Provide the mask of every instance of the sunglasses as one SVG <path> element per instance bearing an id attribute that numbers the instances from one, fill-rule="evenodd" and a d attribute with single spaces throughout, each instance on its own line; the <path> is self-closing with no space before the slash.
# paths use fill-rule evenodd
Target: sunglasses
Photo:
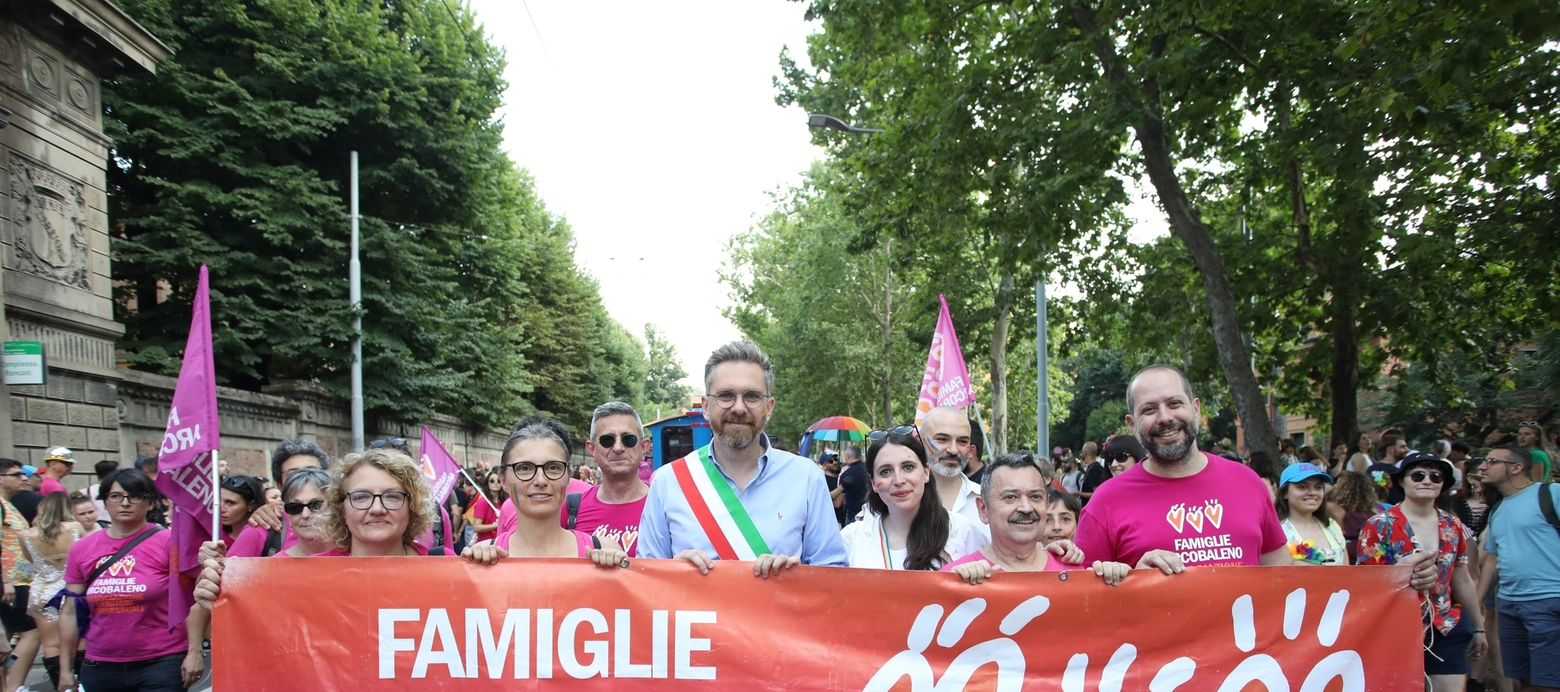
<path id="1" fill-rule="evenodd" d="M 221 487 L 235 490 L 245 488 L 248 484 L 246 478 L 242 476 L 230 476 L 222 479 Z"/>
<path id="2" fill-rule="evenodd" d="M 873 430 L 866 434 L 866 439 L 874 442 L 887 437 L 890 433 L 900 435 L 909 435 L 919 438 L 918 429 L 913 425 L 906 424 L 891 428 L 882 428 Z"/>
<path id="3" fill-rule="evenodd" d="M 404 438 L 396 437 L 394 438 L 383 438 L 374 440 L 368 444 L 370 447 L 378 449 L 388 448 L 405 449 L 408 447 L 408 441 Z"/>
<path id="4" fill-rule="evenodd" d="M 297 502 L 288 502 L 284 504 L 284 511 L 290 515 L 300 515 L 306 507 L 311 513 L 317 514 L 323 511 L 326 505 L 325 500 L 318 498 L 307 503 Z"/>
<path id="5" fill-rule="evenodd" d="M 1414 482 L 1424 482 L 1427 478 L 1433 483 L 1440 484 L 1445 480 L 1441 472 L 1417 470 L 1409 473 L 1409 479 Z"/>
<path id="6" fill-rule="evenodd" d="M 597 441 L 598 445 L 604 448 L 610 449 L 616 446 L 620 438 L 625 448 L 632 448 L 639 444 L 641 437 L 631 433 L 625 433 L 620 437 L 611 433 L 607 433 L 598 437 Z"/>

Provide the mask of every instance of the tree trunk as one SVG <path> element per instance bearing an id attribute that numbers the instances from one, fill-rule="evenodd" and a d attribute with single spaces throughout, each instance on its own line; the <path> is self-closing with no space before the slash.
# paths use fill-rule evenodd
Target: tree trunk
<path id="1" fill-rule="evenodd" d="M 1075 22 L 1084 33 L 1093 36 L 1092 49 L 1101 63 L 1102 77 L 1108 81 L 1132 117 L 1135 136 L 1142 150 L 1144 165 L 1169 220 L 1172 234 L 1185 244 L 1202 276 L 1218 355 L 1251 451 L 1264 451 L 1274 460 L 1279 459 L 1273 426 L 1251 365 L 1251 360 L 1240 329 L 1236 305 L 1225 264 L 1208 228 L 1200 220 L 1177 177 L 1162 119 L 1161 89 L 1153 77 L 1138 83 L 1128 73 L 1125 62 L 1118 57 L 1112 36 L 1100 35 L 1095 9 L 1080 4 L 1072 6 Z M 1153 39 L 1149 48 L 1155 59 L 1163 55 L 1168 37 L 1161 35 Z"/>
<path id="2" fill-rule="evenodd" d="M 885 238 L 883 254 L 885 271 L 884 286 L 883 318 L 880 322 L 881 332 L 881 344 L 883 364 L 882 396 L 883 416 L 883 427 L 891 427 L 895 425 L 892 412 L 892 356 L 891 351 L 892 301 L 892 275 L 891 238 Z"/>
<path id="3" fill-rule="evenodd" d="M 1330 383 L 1331 395 L 1331 438 L 1328 448 L 1342 442 L 1352 445 L 1357 441 L 1359 433 L 1357 402 L 1359 355 L 1355 304 L 1351 289 L 1340 285 L 1333 293 L 1329 309 L 1332 313 L 1330 329 L 1333 343 L 1333 353 Z M 1369 450 L 1359 450 L 1370 454 Z"/>
<path id="4" fill-rule="evenodd" d="M 997 314 L 991 338 L 990 355 L 990 370 L 992 389 L 992 412 L 991 431 L 984 457 L 988 460 L 1008 451 L 1008 399 L 1006 358 L 1007 344 L 1012 318 L 1011 308 L 1014 277 L 1012 270 L 1004 267 L 994 302 Z"/>

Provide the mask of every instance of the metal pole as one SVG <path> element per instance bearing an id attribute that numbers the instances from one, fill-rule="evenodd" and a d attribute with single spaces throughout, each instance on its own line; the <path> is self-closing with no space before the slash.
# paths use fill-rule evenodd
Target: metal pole
<path id="1" fill-rule="evenodd" d="M 363 405 L 361 299 L 361 269 L 359 259 L 359 208 L 358 153 L 352 150 L 350 157 L 350 222 L 351 232 L 349 270 L 349 298 L 353 312 L 351 324 L 352 329 L 351 346 L 351 401 L 350 405 L 352 434 L 352 447 L 355 452 L 361 452 L 364 448 L 365 431 Z"/>
<path id="2" fill-rule="evenodd" d="M 1050 457 L 1049 431 L 1048 370 L 1048 341 L 1045 284 L 1043 279 L 1036 282 L 1037 316 L 1037 367 L 1038 371 L 1037 410 L 1037 454 Z"/>

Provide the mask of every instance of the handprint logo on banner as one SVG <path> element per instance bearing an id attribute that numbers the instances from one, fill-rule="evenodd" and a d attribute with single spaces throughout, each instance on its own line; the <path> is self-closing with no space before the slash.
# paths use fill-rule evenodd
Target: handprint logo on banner
<path id="1" fill-rule="evenodd" d="M 962 692 L 978 668 L 996 663 L 995 691 L 1016 692 L 1023 688 L 1028 666 L 1022 647 L 1012 638 L 1051 607 L 1048 599 L 1038 595 L 1019 604 L 1002 619 L 999 630 L 1005 636 L 978 642 L 959 652 L 938 679 L 925 653 L 935 638 L 938 647 L 953 649 L 960 645 L 968 628 L 986 610 L 987 602 L 980 598 L 967 599 L 944 618 L 943 605 L 925 605 L 910 628 L 906 649 L 886 661 L 865 685 L 862 692 L 887 692 L 908 677 L 911 692 Z M 1255 681 L 1261 683 L 1268 692 L 1290 692 L 1291 687 L 1279 659 L 1268 653 L 1255 653 L 1258 641 L 1253 597 L 1248 594 L 1236 598 L 1231 607 L 1233 644 L 1243 653 L 1252 654 L 1235 666 L 1216 689 L 1220 692 L 1239 692 Z M 1312 667 L 1297 692 L 1322 692 L 1334 679 L 1341 679 L 1343 692 L 1365 692 L 1364 662 L 1354 649 L 1331 652 Z M 1106 662 L 1095 689 L 1099 692 L 1120 692 L 1139 653 L 1136 645 L 1123 642 Z M 1329 648 L 1337 644 L 1350 592 L 1342 590 L 1332 593 L 1314 631 L 1320 645 Z M 1148 684 L 1149 692 L 1173 692 L 1190 681 L 1198 670 L 1196 661 L 1183 655 L 1161 666 Z M 1295 641 L 1302 635 L 1307 601 L 1307 591 L 1301 587 L 1286 595 L 1281 633 L 1286 640 Z M 1090 656 L 1080 653 L 1069 657 L 1061 681 L 1062 692 L 1085 692 Z M 1281 653 L 1281 642 L 1263 649 Z"/>

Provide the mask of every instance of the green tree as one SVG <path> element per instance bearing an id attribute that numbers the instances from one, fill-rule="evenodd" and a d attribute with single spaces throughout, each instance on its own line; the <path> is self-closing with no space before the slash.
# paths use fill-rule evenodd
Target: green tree
<path id="1" fill-rule="evenodd" d="M 647 351 L 648 370 L 645 382 L 642 408 L 654 410 L 661 409 L 667 414 L 679 412 L 688 406 L 691 388 L 682 381 L 689 376 L 679 362 L 675 347 L 655 325 L 646 323 L 644 330 L 644 344 Z"/>

